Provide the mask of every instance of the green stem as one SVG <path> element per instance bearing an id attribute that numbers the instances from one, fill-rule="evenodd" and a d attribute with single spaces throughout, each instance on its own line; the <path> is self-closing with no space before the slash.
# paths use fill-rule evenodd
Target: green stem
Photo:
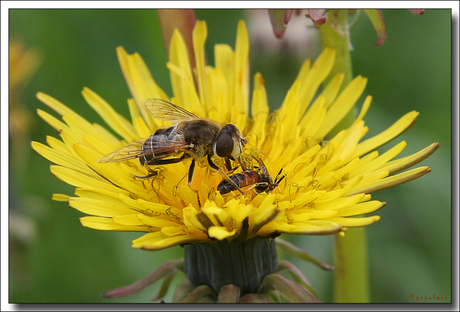
<path id="1" fill-rule="evenodd" d="M 348 10 L 333 10 L 327 12 L 328 21 L 320 27 L 320 39 L 322 51 L 327 47 L 334 48 L 336 52 L 334 65 L 329 75 L 323 83 L 325 87 L 337 74 L 342 73 L 345 75 L 342 85 L 342 89 L 352 81 L 353 77 L 350 50 L 351 46 L 349 37 L 348 20 Z M 356 113 L 355 110 L 351 110 L 332 131 L 330 134 L 331 137 L 340 131 L 340 130 L 348 128 L 354 121 L 356 117 Z"/>
<path id="2" fill-rule="evenodd" d="M 368 265 L 367 252 L 366 227 L 348 229 L 344 237 L 336 235 L 335 254 L 335 259 L 334 292 L 334 301 L 337 303 L 367 303 L 370 301 L 369 294 L 369 286 Z"/>
<path id="3" fill-rule="evenodd" d="M 335 246 L 335 265 L 334 288 L 334 301 L 338 303 L 364 303 L 369 302 L 369 291 L 368 268 L 366 237 L 365 228 L 355 228 L 347 230 L 344 237 L 337 235 Z M 336 51 L 336 58 L 334 66 L 329 76 L 324 83 L 326 85 L 336 74 L 341 73 L 345 74 L 344 80 L 342 86 L 347 86 L 353 79 L 350 50 L 351 46 L 349 38 L 348 19 L 348 10 L 332 10 L 327 12 L 328 21 L 320 27 L 320 34 L 321 46 L 323 50 L 327 47 L 333 47 Z M 332 136 L 339 131 L 347 128 L 352 124 L 356 117 L 356 110 L 351 110 L 330 134 Z"/>

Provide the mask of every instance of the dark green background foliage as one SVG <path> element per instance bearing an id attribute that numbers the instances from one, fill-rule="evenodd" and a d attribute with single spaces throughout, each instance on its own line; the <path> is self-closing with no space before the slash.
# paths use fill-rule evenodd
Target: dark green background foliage
<path id="1" fill-rule="evenodd" d="M 82 214 L 68 207 L 68 203 L 51 201 L 52 193 L 73 194 L 74 188 L 50 175 L 48 162 L 30 149 L 30 140 L 44 142 L 47 135 L 58 136 L 57 132 L 36 116 L 36 109 L 50 110 L 34 97 L 38 91 L 51 95 L 91 121 L 104 124 L 102 120 L 85 102 L 80 93 L 83 87 L 90 87 L 123 114 L 128 117 L 127 98 L 131 97 L 118 64 L 115 48 L 122 45 L 129 53 L 140 52 L 158 84 L 170 95 L 169 73 L 166 67 L 166 56 L 160 32 L 157 14 L 154 10 L 10 10 L 10 39 L 20 39 L 27 46 L 39 50 L 42 56 L 41 66 L 21 95 L 21 102 L 32 118 L 29 133 L 24 141 L 16 142 L 22 148 L 19 159 L 10 151 L 10 216 L 19 216 L 23 223 L 10 223 L 10 303 L 79 302 L 148 302 L 160 287 L 156 284 L 134 297 L 108 300 L 100 298 L 102 293 L 140 279 L 171 258 L 180 258 L 184 254 L 180 246 L 156 252 L 131 249 L 131 241 L 142 233 L 106 232 L 83 228 L 78 219 Z M 371 302 L 411 302 L 408 296 L 441 295 L 451 297 L 451 16 L 450 10 L 427 10 L 419 17 L 405 10 L 383 10 L 387 27 L 387 40 L 382 46 L 375 46 L 377 36 L 367 16 L 363 16 L 360 22 L 351 32 L 353 72 L 369 78 L 365 93 L 373 96 L 373 102 L 365 120 L 370 129 L 367 138 L 387 128 L 404 114 L 412 110 L 420 111 L 417 122 L 401 136 L 378 149 L 382 153 L 402 140 L 409 142 L 401 157 L 411 154 L 435 142 L 441 142 L 440 150 L 421 164 L 432 167 L 432 172 L 419 180 L 372 194 L 373 198 L 387 202 L 386 206 L 376 213 L 383 218 L 368 228 Z M 278 108 L 300 67 L 300 60 L 288 49 L 282 49 L 273 55 L 251 43 L 251 78 L 259 70 L 264 77 L 272 111 Z M 213 64 L 213 44 L 227 43 L 234 47 L 238 19 L 243 19 L 249 24 L 249 12 L 241 10 L 196 10 L 197 18 L 208 22 L 207 54 L 209 63 Z M 332 302 L 332 273 L 292 259 L 284 254 L 278 254 L 295 262 L 309 280 L 323 302 Z M 332 264 L 333 237 L 317 237 L 283 236 L 322 261 Z M 317 36 L 312 46 L 301 52 L 302 58 L 316 57 L 319 50 Z M 17 233 L 32 229 L 30 233 L 20 240 Z M 176 285 L 182 278 L 182 274 L 172 283 Z M 271 35 L 271 28 L 265 28 L 266 34 Z M 170 292 L 165 301 L 172 300 Z"/>

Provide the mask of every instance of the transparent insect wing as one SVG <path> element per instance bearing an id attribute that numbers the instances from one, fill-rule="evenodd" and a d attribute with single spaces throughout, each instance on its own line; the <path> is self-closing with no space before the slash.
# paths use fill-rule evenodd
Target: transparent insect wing
<path id="1" fill-rule="evenodd" d="M 154 118 L 165 121 L 176 123 L 186 120 L 189 120 L 199 118 L 199 117 L 183 108 L 164 100 L 158 99 L 147 99 L 145 103 L 146 108 Z"/>
<path id="2" fill-rule="evenodd" d="M 97 162 L 104 163 L 116 162 L 119 161 L 133 159 L 138 157 L 142 152 L 142 148 L 144 143 L 146 139 L 142 139 L 128 144 L 102 157 L 97 160 Z"/>
<path id="3" fill-rule="evenodd" d="M 160 155 L 158 159 L 164 158 L 176 153 L 179 150 L 187 149 L 191 146 L 184 141 L 176 142 L 153 142 L 149 146 L 149 148 L 144 148 L 143 146 L 146 140 L 147 139 L 144 139 L 128 144 L 119 149 L 112 152 L 96 160 L 101 163 L 107 163 L 128 160 L 136 158 L 145 156 Z"/>

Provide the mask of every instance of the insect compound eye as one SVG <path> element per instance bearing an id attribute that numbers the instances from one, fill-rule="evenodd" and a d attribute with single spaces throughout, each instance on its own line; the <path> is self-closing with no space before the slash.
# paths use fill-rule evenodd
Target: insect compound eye
<path id="1" fill-rule="evenodd" d="M 223 157 L 227 157 L 231 159 L 233 159 L 232 155 L 234 143 L 232 136 L 230 133 L 222 131 L 219 135 L 215 143 L 214 151 L 218 156 Z"/>

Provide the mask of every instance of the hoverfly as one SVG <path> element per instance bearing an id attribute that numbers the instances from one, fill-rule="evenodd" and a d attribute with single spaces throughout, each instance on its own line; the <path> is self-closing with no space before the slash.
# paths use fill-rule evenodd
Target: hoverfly
<path id="1" fill-rule="evenodd" d="M 223 180 L 218 184 L 217 190 L 223 195 L 228 193 L 237 189 L 235 186 L 239 188 L 250 186 L 249 190 L 250 189 L 255 188 L 255 192 L 258 193 L 267 192 L 267 193 L 271 192 L 274 188 L 278 186 L 281 181 L 286 177 L 286 175 L 280 176 L 283 169 L 281 168 L 274 180 L 271 175 L 270 175 L 265 165 L 261 159 L 258 159 L 259 167 L 255 167 L 256 170 L 249 170 L 242 167 L 244 169 L 242 172 L 234 174 L 229 177 L 233 183 L 231 183 L 227 180 Z"/>
<path id="2" fill-rule="evenodd" d="M 188 185 L 191 185 L 196 160 L 206 157 L 210 167 L 219 172 L 232 184 L 234 183 L 221 168 L 214 164 L 211 159 L 213 155 L 225 158 L 226 166 L 230 168 L 230 160 L 237 160 L 241 163 L 240 155 L 247 141 L 242 136 L 238 128 L 232 124 L 220 124 L 216 121 L 205 118 L 201 118 L 183 108 L 164 100 L 158 99 L 148 99 L 145 107 L 154 118 L 174 123 L 174 125 L 167 126 L 159 129 L 149 137 L 128 144 L 100 158 L 98 162 L 105 163 L 121 161 L 138 158 L 141 164 L 147 168 L 149 174 L 145 176 L 135 176 L 139 178 L 147 178 L 156 174 L 149 166 L 163 165 L 181 162 L 186 159 L 193 158 L 188 173 Z M 235 184 L 234 187 L 243 193 Z"/>

